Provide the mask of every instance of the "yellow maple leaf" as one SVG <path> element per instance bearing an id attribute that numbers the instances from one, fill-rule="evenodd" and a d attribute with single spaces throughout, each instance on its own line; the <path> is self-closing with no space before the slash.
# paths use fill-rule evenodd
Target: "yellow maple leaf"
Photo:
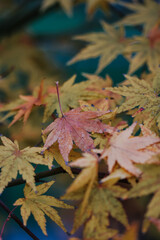
<path id="1" fill-rule="evenodd" d="M 73 182 L 69 188 L 68 188 L 64 197 L 71 193 L 75 192 L 80 189 L 87 185 L 82 203 L 81 208 L 80 216 L 82 216 L 84 212 L 84 210 L 88 202 L 89 197 L 93 186 L 97 179 L 98 169 L 98 159 L 96 155 L 96 154 L 85 153 L 84 152 L 83 157 L 79 158 L 75 161 L 71 163 L 70 162 L 70 166 L 75 167 L 84 168 L 81 172 Z"/>
<path id="2" fill-rule="evenodd" d="M 37 186 L 37 190 L 36 194 L 28 185 L 25 185 L 24 192 L 24 198 L 21 198 L 17 200 L 14 204 L 14 205 L 19 206 L 17 205 L 22 205 L 21 210 L 21 215 L 23 219 L 23 222 L 25 226 L 27 225 L 27 221 L 31 213 L 32 213 L 35 219 L 45 235 L 47 235 L 46 228 L 46 223 L 45 214 L 58 225 L 66 232 L 66 230 L 64 226 L 60 217 L 57 212 L 53 207 L 51 206 L 61 208 L 73 209 L 73 207 L 53 197 L 54 196 L 43 195 L 52 185 L 55 181 L 51 181 Z"/>
<path id="3" fill-rule="evenodd" d="M 45 150 L 44 154 L 46 159 L 48 159 L 50 163 L 51 162 L 52 162 L 54 158 L 56 162 L 73 178 L 74 178 L 74 176 L 72 172 L 70 167 L 66 165 L 66 164 L 60 152 L 58 145 L 58 143 L 54 143 L 49 149 Z M 81 155 L 80 153 L 76 152 L 75 153 L 72 149 L 69 155 L 69 161 L 73 161 L 80 157 Z"/>
<path id="4" fill-rule="evenodd" d="M 42 150 L 42 148 L 36 147 L 28 147 L 21 150 L 19 148 L 18 142 L 16 141 L 13 142 L 9 139 L 3 136 L 1 138 L 3 145 L 0 146 L 0 166 L 1 170 L 0 175 L 0 193 L 2 193 L 3 189 L 7 186 L 9 182 L 17 177 L 18 171 L 22 176 L 23 179 L 32 187 L 35 192 L 37 190 L 36 189 L 34 177 L 35 175 L 34 168 L 30 163 L 40 164 L 45 165 L 49 165 L 47 166 L 51 167 L 51 165 L 48 160 L 44 159 L 42 155 L 40 153 Z"/>
<path id="5" fill-rule="evenodd" d="M 123 53 L 125 49 L 126 43 L 125 35 L 124 30 L 123 28 L 116 29 L 107 23 L 106 22 L 102 22 L 102 26 L 104 30 L 104 32 L 96 33 L 91 33 L 75 37 L 76 40 L 80 40 L 84 41 L 89 42 L 89 45 L 83 49 L 72 59 L 68 62 L 69 65 L 75 63 L 75 62 L 92 58 L 100 57 L 98 67 L 96 72 L 99 73 L 108 65 L 119 55 Z"/>
<path id="6" fill-rule="evenodd" d="M 146 63 L 150 71 L 153 72 L 157 70 L 158 70 L 160 63 L 160 50 L 159 52 L 160 46 L 160 41 L 156 41 L 152 46 L 150 39 L 145 36 L 135 36 L 134 38 L 129 41 L 131 41 L 126 48 L 126 53 L 133 54 L 131 53 L 135 53 L 133 57 L 131 56 L 129 60 L 130 62 L 129 70 L 129 74 L 133 73 L 134 72 Z"/>

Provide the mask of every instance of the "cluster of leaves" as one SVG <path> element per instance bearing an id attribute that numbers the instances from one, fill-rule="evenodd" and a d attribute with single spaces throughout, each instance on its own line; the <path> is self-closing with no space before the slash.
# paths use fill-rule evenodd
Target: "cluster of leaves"
<path id="1" fill-rule="evenodd" d="M 2 123 L 8 119 L 8 127 L 13 128 L 20 120 L 26 125 L 37 107 L 41 111 L 41 120 L 46 128 L 42 132 L 41 147 L 27 147 L 20 150 L 17 140 L 13 141 L 6 137 L 1 137 L 2 142 L 0 154 L 0 193 L 6 190 L 7 185 L 16 179 L 18 172 L 26 182 L 24 189 L 24 197 L 17 200 L 14 205 L 21 205 L 21 213 L 24 225 L 26 225 L 28 218 L 32 214 L 45 235 L 47 235 L 45 214 L 67 232 L 58 213 L 53 207 L 73 209 L 75 208 L 52 196 L 44 195 L 54 182 L 52 181 L 37 185 L 35 180 L 36 170 L 32 164 L 46 165 L 51 172 L 54 160 L 74 179 L 62 199 L 66 200 L 75 201 L 76 207 L 73 227 L 71 232 L 73 235 L 82 224 L 84 226 L 82 239 L 104 240 L 111 239 L 115 240 L 137 238 L 138 228 L 136 224 L 131 224 L 127 213 L 124 207 L 126 199 L 152 194 L 154 195 L 147 207 L 143 223 L 143 231 L 146 231 L 152 222 L 160 230 L 160 209 L 159 205 L 160 191 L 159 182 L 160 176 L 160 72 L 158 68 L 160 61 L 159 15 L 160 5 L 153 0 L 146 0 L 143 4 L 133 3 L 135 4 L 119 3 L 135 12 L 111 26 L 107 22 L 102 22 L 104 33 L 91 33 L 76 37 L 76 39 L 86 41 L 90 44 L 74 57 L 69 64 L 90 58 L 100 57 L 99 65 L 96 73 L 100 72 L 114 60 L 119 55 L 124 54 L 129 62 L 129 71 L 124 82 L 117 87 L 113 87 L 112 79 L 108 76 L 104 79 L 96 75 L 85 74 L 86 80 L 75 84 L 76 75 L 72 77 L 62 85 L 58 87 L 58 81 L 51 85 L 44 85 L 45 79 L 34 89 L 30 95 L 20 95 L 19 99 L 6 104 L 2 104 L 0 111 L 2 115 L 1 119 Z M 52 0 L 44 0 L 42 7 L 43 12 L 49 6 L 59 2 L 69 15 L 74 1 Z M 131 38 L 126 38 L 124 25 L 142 25 L 142 35 Z M 150 73 L 145 73 L 141 78 L 130 75 L 146 63 Z M 95 6 L 104 6 L 104 1 L 87 1 L 88 11 L 92 13 Z M 74 168 L 81 168 L 78 176 L 74 176 Z M 123 226 L 127 230 L 123 234 L 118 230 Z M 126 121 L 128 115 L 133 116 L 129 118 L 133 123 Z M 113 4 L 117 1 L 107 1 Z M 124 184 L 119 180 L 123 180 Z"/>

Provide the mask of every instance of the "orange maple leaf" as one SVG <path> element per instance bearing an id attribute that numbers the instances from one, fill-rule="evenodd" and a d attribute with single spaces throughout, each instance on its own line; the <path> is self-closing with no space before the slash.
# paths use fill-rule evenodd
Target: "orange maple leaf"
<path id="1" fill-rule="evenodd" d="M 13 109 L 14 110 L 18 110 L 17 114 L 15 115 L 13 120 L 12 121 L 9 125 L 9 127 L 11 126 L 23 116 L 24 116 L 23 122 L 25 123 L 27 120 L 29 116 L 34 105 L 37 106 L 39 106 L 43 104 L 44 97 L 42 93 L 43 91 L 43 81 L 41 81 L 41 82 L 37 96 L 37 97 L 30 95 L 32 96 L 28 96 L 20 95 L 20 98 L 25 101 L 26 101 L 25 103 L 21 104 Z"/>
<path id="2" fill-rule="evenodd" d="M 114 128 L 102 123 L 99 119 L 94 119 L 107 113 L 106 111 L 100 112 L 96 112 L 90 111 L 82 112 L 80 108 L 78 108 L 70 111 L 64 114 L 62 114 L 62 117 L 57 119 L 46 128 L 43 132 L 45 134 L 50 133 L 47 138 L 44 146 L 44 150 L 49 147 L 58 140 L 59 146 L 60 151 L 65 161 L 68 162 L 68 157 L 70 151 L 71 151 L 73 144 L 73 140 L 77 146 L 83 151 L 88 151 L 93 148 L 94 148 L 94 143 L 88 132 L 95 132 L 100 133 L 107 132 L 112 133 Z"/>
<path id="3" fill-rule="evenodd" d="M 140 137 L 138 136 L 134 137 L 130 137 L 137 123 L 133 123 L 132 125 L 125 130 L 120 133 L 115 132 L 111 138 L 110 141 L 110 147 L 101 151 L 102 155 L 101 158 L 103 158 L 108 157 L 107 164 L 108 162 L 109 171 L 111 172 L 116 162 L 118 162 L 120 166 L 126 170 L 134 175 L 138 175 L 141 173 L 139 169 L 135 167 L 133 163 L 140 163 L 142 164 L 146 162 L 150 159 L 152 155 L 155 155 L 155 153 L 150 151 L 144 151 L 144 149 L 145 148 L 150 145 L 160 141 L 159 137 L 151 136 L 144 136 Z M 143 151 L 139 151 L 139 150 L 143 150 Z"/>

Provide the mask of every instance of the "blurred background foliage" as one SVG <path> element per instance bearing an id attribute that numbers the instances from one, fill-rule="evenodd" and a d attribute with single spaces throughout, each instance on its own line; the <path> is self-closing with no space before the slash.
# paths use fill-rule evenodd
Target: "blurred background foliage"
<path id="1" fill-rule="evenodd" d="M 95 73 L 97 66 L 98 58 L 79 62 L 68 67 L 66 63 L 86 45 L 80 41 L 73 41 L 74 36 L 86 33 L 103 31 L 100 23 L 103 19 L 109 23 L 113 23 L 127 15 L 130 11 L 122 6 L 118 5 L 118 1 L 96 0 L 78 0 L 80 1 L 62 0 L 35 0 L 31 1 L 25 0 L 1 0 L 0 3 L 0 106 L 2 107 L 7 103 L 14 103 L 18 98 L 20 94 L 27 95 L 31 95 L 34 89 L 40 85 L 40 81 L 44 79 L 45 90 L 49 86 L 53 86 L 56 81 L 62 83 L 75 74 L 77 75 L 76 82 L 84 80 L 82 73 Z M 24 126 L 21 120 L 8 129 L 8 124 L 12 121 L 12 116 L 4 121 L 0 123 L 0 133 L 12 139 L 17 139 L 22 147 L 29 146 L 36 146 L 41 140 L 41 130 L 44 126 L 42 125 L 43 107 L 39 108 L 37 106 Z M 101 72 L 100 76 L 105 77 L 107 73 L 112 78 L 115 85 L 124 80 L 123 74 L 127 73 L 129 65 L 128 61 L 120 56 Z M 44 236 L 31 216 L 28 226 L 40 239 L 68 239 L 68 236 L 55 224 L 48 219 L 48 237 Z M 23 239 L 28 240 L 31 238 L 11 219 L 6 225 L 4 233 L 4 239 L 9 240 L 14 240 Z M 64 173 L 48 179 L 55 179 L 56 182 L 51 189 L 50 193 L 57 197 L 61 196 L 65 191 L 66 187 L 71 183 L 71 178 Z M 23 186 L 7 188 L 1 197 L 12 210 L 12 205 L 17 198 L 22 196 L 22 192 Z M 138 221 L 144 213 L 144 202 L 149 200 L 145 198 L 143 201 L 134 202 L 136 209 L 130 209 L 132 220 Z M 60 211 L 60 213 L 67 229 L 71 230 L 71 225 L 73 221 L 73 212 L 71 213 L 67 210 Z M 140 239 L 153 240 L 159 239 L 160 235 L 153 226 L 148 234 L 144 236 L 140 235 Z M 141 35 L 141 28 L 135 27 L 126 27 L 126 36 Z M 0 209 L 0 228 L 1 228 L 7 216 L 3 209 Z M 126 205 L 127 209 L 132 208 L 130 199 Z M 140 76 L 142 68 L 135 72 Z M 16 209 L 15 214 L 20 217 L 19 210 Z M 36 170 L 41 171 L 46 169 L 41 167 Z M 81 229 L 77 235 L 81 236 Z M 3 113 L 0 113 L 0 117 L 3 118 Z M 127 0 L 123 2 L 134 2 Z M 143 2 L 136 0 L 135 2 Z"/>

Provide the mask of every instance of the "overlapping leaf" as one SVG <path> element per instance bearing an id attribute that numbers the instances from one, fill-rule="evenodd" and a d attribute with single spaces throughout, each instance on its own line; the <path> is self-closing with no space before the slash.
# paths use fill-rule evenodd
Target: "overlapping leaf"
<path id="1" fill-rule="evenodd" d="M 93 58 L 100 57 L 99 64 L 98 63 L 97 73 L 101 72 L 104 68 L 108 65 L 119 55 L 123 53 L 124 53 L 126 42 L 125 36 L 124 32 L 122 28 L 116 30 L 115 28 L 105 22 L 102 22 L 102 25 L 105 32 L 97 33 L 91 33 L 80 36 L 75 37 L 76 40 L 82 40 L 90 43 L 89 44 L 89 45 L 83 49 L 71 60 L 70 60 L 68 64 L 72 64 L 78 61 L 85 60 L 91 58 Z"/>
<path id="2" fill-rule="evenodd" d="M 0 193 L 2 193 L 3 189 L 7 186 L 9 182 L 17 177 L 18 171 L 22 176 L 23 179 L 32 187 L 35 192 L 37 190 L 36 189 L 34 177 L 35 175 L 34 168 L 30 163 L 40 164 L 45 165 L 49 165 L 47 166 L 51 167 L 51 163 L 47 160 L 43 158 L 43 157 L 40 153 L 42 150 L 42 148 L 34 147 L 28 147 L 21 150 L 19 148 L 17 141 L 13 142 L 9 139 L 5 137 L 1 137 L 1 139 L 3 143 L 4 144 L 0 146 L 0 166 L 1 170 L 0 177 Z"/>
<path id="3" fill-rule="evenodd" d="M 66 113 L 60 118 L 58 118 L 46 128 L 43 132 L 45 134 L 50 133 L 47 138 L 44 147 L 44 151 L 48 148 L 57 141 L 58 141 L 60 151 L 65 161 L 68 162 L 68 155 L 70 152 L 73 146 L 73 140 L 77 146 L 83 151 L 88 151 L 94 148 L 94 143 L 88 132 L 92 132 L 92 131 L 100 133 L 107 132 L 111 133 L 114 129 L 108 125 L 102 123 L 99 119 L 94 119 L 96 118 L 103 115 L 107 113 L 106 111 L 100 112 L 91 112 L 93 111 L 82 112 L 81 109 L 77 108 L 70 111 Z"/>
<path id="4" fill-rule="evenodd" d="M 83 204 L 83 200 L 78 209 L 76 210 L 74 224 L 72 232 L 73 234 L 82 224 L 86 224 L 84 226 L 84 230 L 83 235 L 84 239 L 90 239 L 97 240 L 102 239 L 100 240 L 105 240 L 109 239 L 117 234 L 117 230 L 110 228 L 109 216 L 111 216 L 117 220 L 125 226 L 127 226 L 127 218 L 124 210 L 121 203 L 119 202 L 114 193 L 111 189 L 108 189 L 102 186 L 96 186 L 92 189 L 88 202 L 88 204 L 85 209 L 83 216 L 81 216 L 81 204 Z M 70 195 L 65 194 L 64 199 L 70 199 Z M 82 194 L 81 199 L 83 199 L 83 195 Z M 76 197 L 76 192 L 74 194 Z M 79 196 L 79 191 L 78 194 Z"/>
<path id="5" fill-rule="evenodd" d="M 13 125 L 16 122 L 23 117 L 24 117 L 23 120 L 24 124 L 26 122 L 31 112 L 33 107 L 35 106 L 39 106 L 43 104 L 44 103 L 43 86 L 43 81 L 42 81 L 38 91 L 34 97 L 34 95 L 26 96 L 20 95 L 20 98 L 21 100 L 18 100 L 5 106 L 0 109 L 1 112 L 9 110 L 11 110 L 11 113 L 15 114 L 15 115 L 12 121 L 9 125 L 9 127 Z M 9 118 L 10 116 L 9 114 L 9 116 L 7 115 Z M 19 104 L 20 102 L 22 103 L 20 104 Z M 21 101 L 22 100 L 22 102 Z"/>
<path id="6" fill-rule="evenodd" d="M 28 185 L 25 186 L 24 191 L 24 198 L 20 198 L 13 204 L 17 206 L 21 204 L 21 217 L 22 215 L 24 225 L 27 225 L 27 221 L 32 212 L 35 219 L 45 235 L 47 235 L 46 228 L 46 220 L 45 215 L 46 215 L 66 232 L 66 230 L 58 213 L 53 207 L 72 209 L 73 209 L 73 207 L 53 197 L 54 196 L 43 195 L 52 185 L 55 182 L 53 181 L 46 183 L 37 186 L 37 190 L 36 194 Z"/>
<path id="7" fill-rule="evenodd" d="M 160 186 L 159 188 L 160 180 L 160 168 L 159 164 L 153 164 L 147 165 L 143 164 L 145 165 L 137 166 L 140 168 L 143 173 L 142 178 L 141 178 L 139 183 L 134 186 L 127 195 L 125 196 L 130 198 L 140 196 L 144 196 L 149 194 L 154 193 L 154 195 L 152 199 L 147 207 L 147 211 L 145 215 L 145 219 L 143 229 L 145 231 L 148 229 L 149 225 L 149 221 L 154 222 L 158 224 L 158 219 L 160 216 L 159 197 L 160 199 Z"/>
<path id="8" fill-rule="evenodd" d="M 107 75 L 104 80 L 103 78 L 96 75 L 87 74 L 83 74 L 91 83 L 83 92 L 81 96 L 81 99 L 84 100 L 93 105 L 98 109 L 105 110 L 112 110 L 114 111 L 117 105 L 121 103 L 122 99 L 119 94 L 114 93 L 111 91 L 104 89 L 107 87 L 112 87 L 113 83 L 112 79 Z"/>
<path id="9" fill-rule="evenodd" d="M 83 214 L 86 207 L 87 206 L 91 191 L 93 187 L 95 182 L 97 181 L 98 171 L 98 159 L 96 155 L 93 155 L 88 153 L 84 153 L 83 156 L 84 157 L 79 158 L 75 161 L 71 163 L 70 162 L 70 166 L 75 167 L 84 168 L 71 185 L 67 190 L 66 195 L 73 193 L 86 186 L 86 190 L 85 191 L 83 200 L 81 205 L 80 216 L 82 217 Z"/>
<path id="10" fill-rule="evenodd" d="M 160 42 L 159 40 L 153 43 L 152 45 L 151 39 L 144 36 L 135 36 L 131 41 L 129 45 L 126 48 L 126 53 L 133 54 L 134 52 L 134 56 L 132 57 L 130 57 L 130 61 L 129 72 L 131 74 L 141 67 L 145 64 L 147 64 L 148 67 L 151 72 L 158 70 L 160 63 Z"/>
<path id="11" fill-rule="evenodd" d="M 61 101 L 62 107 L 62 111 L 65 112 L 69 110 L 71 109 L 69 108 L 75 108 L 79 106 L 78 101 L 79 100 L 83 97 L 80 96 L 84 93 L 83 92 L 92 81 L 88 81 L 74 84 L 76 76 L 73 76 L 67 81 L 59 88 Z M 60 115 L 59 103 L 58 105 L 56 89 L 55 87 L 52 92 L 50 92 L 48 96 L 46 98 L 46 104 L 43 121 L 45 122 L 52 114 L 54 111 L 55 109 Z"/>
<path id="12" fill-rule="evenodd" d="M 132 125 L 125 130 L 120 133 L 116 133 L 111 137 L 110 142 L 110 147 L 105 149 L 101 151 L 102 153 L 101 159 L 102 158 L 109 157 L 106 161 L 110 172 L 112 171 L 114 166 L 115 166 L 116 161 L 123 168 L 134 175 L 139 175 L 140 173 L 139 169 L 135 167 L 133 163 L 139 163 L 143 164 L 147 162 L 155 153 L 151 151 L 144 151 L 145 148 L 150 145 L 160 141 L 160 138 L 153 136 L 131 137 L 131 135 L 137 123 L 133 123 Z"/>
<path id="13" fill-rule="evenodd" d="M 56 162 L 73 178 L 74 178 L 74 176 L 72 172 L 70 167 L 66 165 L 66 164 L 62 156 L 58 147 L 58 143 L 54 143 L 49 149 L 45 150 L 44 154 L 46 159 L 48 159 L 49 162 L 52 162 L 54 158 Z M 69 161 L 73 161 L 80 157 L 81 155 L 81 154 L 72 150 L 69 155 Z"/>
<path id="14" fill-rule="evenodd" d="M 144 80 L 141 80 L 136 77 L 133 77 L 127 76 L 128 82 L 128 86 L 121 86 L 110 89 L 114 92 L 126 97 L 126 99 L 124 103 L 120 106 L 117 112 L 119 113 L 122 112 L 132 109 L 138 106 L 140 110 L 142 107 L 144 114 L 146 111 L 147 115 L 147 119 L 143 119 L 144 123 L 146 122 L 147 125 L 153 125 L 156 121 L 160 130 L 160 104 L 159 89 L 153 88 Z M 159 71 L 155 77 L 157 79 L 159 76 Z M 154 78 L 153 81 L 154 83 Z"/>
<path id="15" fill-rule="evenodd" d="M 139 25 L 143 24 L 144 26 L 145 33 L 147 33 L 158 23 L 160 19 L 159 15 L 160 9 L 160 4 L 154 0 L 145 0 L 144 3 L 145 4 L 135 3 L 128 3 L 118 2 L 122 5 L 126 7 L 132 11 L 134 11 L 134 13 L 132 13 L 117 23 L 120 25 L 122 24 L 129 25 Z"/>

